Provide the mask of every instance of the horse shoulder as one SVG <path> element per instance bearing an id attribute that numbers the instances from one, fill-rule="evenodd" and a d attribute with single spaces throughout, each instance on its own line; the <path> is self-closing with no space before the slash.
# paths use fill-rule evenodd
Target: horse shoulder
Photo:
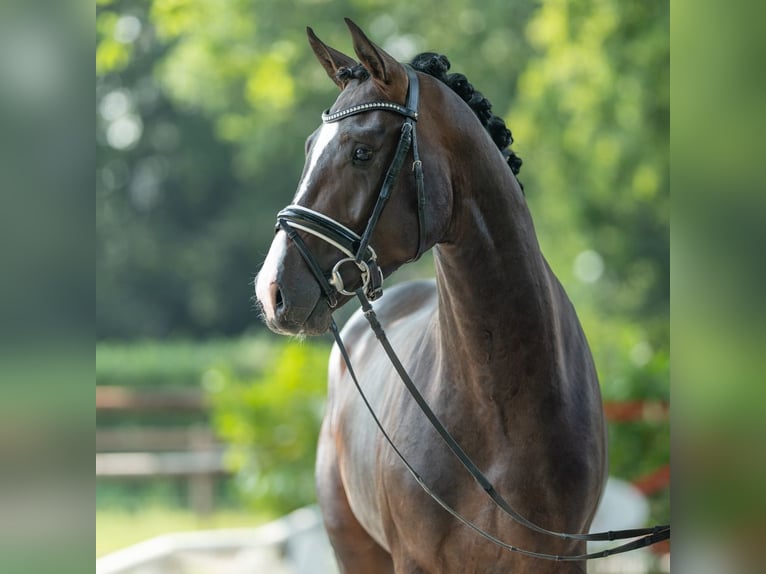
<path id="1" fill-rule="evenodd" d="M 379 473 L 377 451 L 380 439 L 379 432 L 360 399 L 336 344 L 331 352 L 328 376 L 328 395 L 320 447 L 325 462 L 318 466 L 318 480 L 326 493 L 336 492 L 339 487 L 347 500 L 347 507 L 379 544 L 385 546 L 381 520 L 384 503 L 378 499 L 378 493 L 375 486 L 382 478 Z M 358 311 L 348 321 L 340 334 L 349 353 L 354 371 L 365 394 L 386 425 L 390 427 L 390 402 L 392 395 L 400 392 L 399 385 L 392 383 L 393 369 L 362 313 Z M 376 314 L 392 343 L 405 362 L 416 339 L 424 336 L 423 323 L 434 313 L 436 306 L 436 290 L 434 280 L 403 283 L 390 288 L 379 301 L 373 302 Z M 331 494 L 324 502 L 323 506 L 335 506 L 337 494 Z"/>
<path id="2" fill-rule="evenodd" d="M 431 279 L 406 282 L 390 287 L 383 297 L 372 304 L 378 319 L 389 336 L 397 338 L 411 334 L 418 335 L 417 325 L 412 325 L 407 321 L 432 315 L 436 304 L 436 288 L 435 281 Z M 375 337 L 362 311 L 358 309 L 350 318 L 341 331 L 341 337 L 352 359 L 364 359 L 374 352 Z M 333 347 L 329 363 L 329 378 L 330 386 L 346 375 L 346 368 L 336 343 Z"/>

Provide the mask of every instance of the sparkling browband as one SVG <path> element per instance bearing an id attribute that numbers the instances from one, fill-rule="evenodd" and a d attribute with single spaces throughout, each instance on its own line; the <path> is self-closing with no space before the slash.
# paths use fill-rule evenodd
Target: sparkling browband
<path id="1" fill-rule="evenodd" d="M 401 115 L 417 120 L 417 112 L 406 107 L 392 102 L 380 101 L 382 102 L 373 102 L 356 105 L 346 109 L 337 112 L 329 113 L 329 109 L 322 113 L 322 121 L 325 123 L 333 123 L 349 116 L 373 110 L 384 110 L 393 111 Z"/>

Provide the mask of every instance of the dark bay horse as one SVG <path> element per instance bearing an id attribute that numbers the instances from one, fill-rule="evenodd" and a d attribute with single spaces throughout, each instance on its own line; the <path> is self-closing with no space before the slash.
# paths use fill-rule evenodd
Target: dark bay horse
<path id="1" fill-rule="evenodd" d="M 282 334 L 319 334 L 328 330 L 334 305 L 343 305 L 364 278 L 354 277 L 354 265 L 344 265 L 337 300 L 329 298 L 297 242 L 312 253 L 318 268 L 326 275 L 347 255 L 336 242 L 313 234 L 309 220 L 333 220 L 359 238 L 370 220 L 406 122 L 413 73 L 419 87 L 416 134 L 400 171 L 390 183 L 390 197 L 369 239 L 384 276 L 433 247 L 436 281 L 407 283 L 391 289 L 373 306 L 395 349 L 429 405 L 503 496 L 525 517 L 546 528 L 564 532 L 587 532 L 602 493 L 606 465 L 605 428 L 598 381 L 589 348 L 572 304 L 541 253 L 522 190 L 515 176 L 521 162 L 508 148 L 510 132 L 463 76 L 445 73 L 450 65 L 444 57 L 426 53 L 413 60 L 413 72 L 370 41 L 356 25 L 347 20 L 358 61 L 322 43 L 309 28 L 309 41 L 321 65 L 342 91 L 322 124 L 306 141 L 307 159 L 292 207 L 299 228 L 280 227 L 256 281 L 256 292 L 269 328 Z M 328 402 L 318 447 L 317 478 L 319 505 L 342 572 L 352 573 L 585 572 L 585 562 L 551 562 L 512 553 L 491 544 L 455 520 L 425 494 L 383 440 L 355 390 L 336 346 L 330 358 Z M 355 314 L 341 333 L 365 391 L 392 439 L 429 486 L 459 512 L 504 541 L 529 550 L 564 555 L 584 554 L 585 542 L 553 538 L 519 525 L 495 507 L 447 448 L 408 395 L 360 313 Z M 424 184 L 419 187 L 412 171 L 421 171 Z M 385 102 L 370 109 L 357 109 L 367 102 Z"/>

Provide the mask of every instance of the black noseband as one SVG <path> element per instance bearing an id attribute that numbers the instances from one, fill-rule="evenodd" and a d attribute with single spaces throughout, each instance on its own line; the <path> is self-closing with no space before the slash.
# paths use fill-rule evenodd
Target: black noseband
<path id="1" fill-rule="evenodd" d="M 362 288 L 370 299 L 377 299 L 382 292 L 383 275 L 377 263 L 377 255 L 371 246 L 361 249 L 362 238 L 354 232 L 336 221 L 320 213 L 298 205 L 289 205 L 277 214 L 277 229 L 283 229 L 303 257 L 320 286 L 329 306 L 334 309 L 337 305 L 337 293 L 350 296 L 355 293 L 346 289 L 340 270 L 344 264 L 353 263 L 359 271 L 362 282 Z M 328 278 L 296 230 L 300 230 L 319 238 L 333 246 L 347 256 L 335 264 Z"/>

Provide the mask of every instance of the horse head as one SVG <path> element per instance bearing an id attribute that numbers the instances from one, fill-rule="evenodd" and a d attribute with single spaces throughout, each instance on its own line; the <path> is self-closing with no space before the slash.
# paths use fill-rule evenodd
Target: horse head
<path id="1" fill-rule="evenodd" d="M 439 139 L 433 132 L 435 106 L 419 105 L 425 93 L 438 92 L 437 82 L 401 64 L 367 38 L 360 28 L 347 19 L 358 61 L 326 45 L 308 28 L 308 40 L 319 62 L 341 91 L 333 106 L 322 115 L 323 124 L 306 139 L 306 162 L 292 203 L 278 215 L 277 231 L 256 282 L 256 294 L 269 329 L 282 334 L 318 334 L 328 330 L 333 309 L 347 303 L 356 289 L 363 288 L 371 299 L 379 294 L 381 280 L 406 262 L 414 260 L 435 243 L 448 223 L 451 197 L 448 161 L 439 152 Z"/>

